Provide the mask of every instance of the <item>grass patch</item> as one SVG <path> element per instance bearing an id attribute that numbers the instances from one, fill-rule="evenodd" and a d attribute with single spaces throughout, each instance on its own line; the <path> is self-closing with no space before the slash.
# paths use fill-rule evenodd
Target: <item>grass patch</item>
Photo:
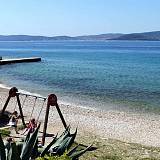
<path id="1" fill-rule="evenodd" d="M 9 131 L 11 130 L 5 129 L 0 129 L 0 135 L 1 133 L 2 137 L 9 136 L 11 132 Z"/>
<path id="2" fill-rule="evenodd" d="M 64 154 L 63 155 L 59 157 L 60 156 L 48 156 L 36 158 L 36 160 L 71 160 L 69 157 Z"/>
<path id="3" fill-rule="evenodd" d="M 77 137 L 77 142 L 81 143 L 82 144 L 89 144 L 94 141 L 94 147 L 97 148 L 96 150 L 88 152 L 81 157 L 80 156 L 80 160 L 160 160 L 160 147 L 151 147 L 138 144 L 134 143 L 128 143 L 113 139 L 101 139 L 95 136 L 88 135 L 87 137 L 87 135 L 82 137 Z"/>

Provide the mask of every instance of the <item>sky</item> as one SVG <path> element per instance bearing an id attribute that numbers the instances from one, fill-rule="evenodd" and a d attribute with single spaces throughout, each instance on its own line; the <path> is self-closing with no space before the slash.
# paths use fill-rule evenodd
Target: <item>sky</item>
<path id="1" fill-rule="evenodd" d="M 131 33 L 152 31 L 156 31 L 160 30 L 160 0 L 0 0 L 0 35 L 14 35 L 21 34 L 50 36 L 63 35 L 73 36 L 84 35 L 96 34 L 113 33 Z"/>

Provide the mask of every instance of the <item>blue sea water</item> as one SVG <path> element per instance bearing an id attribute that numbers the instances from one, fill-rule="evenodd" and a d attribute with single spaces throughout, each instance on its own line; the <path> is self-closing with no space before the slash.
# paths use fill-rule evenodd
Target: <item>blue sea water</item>
<path id="1" fill-rule="evenodd" d="M 35 56 L 42 57 L 42 62 L 34 63 L 25 63 L 0 66 L 0 82 L 12 86 L 16 86 L 27 91 L 41 94 L 46 96 L 50 93 L 54 93 L 58 95 L 59 100 L 67 103 L 81 106 L 107 110 L 108 109 L 131 109 L 147 111 L 160 111 L 160 42 L 148 41 L 40 41 L 38 42 L 0 42 L 0 55 L 4 58 L 27 57 Z"/>

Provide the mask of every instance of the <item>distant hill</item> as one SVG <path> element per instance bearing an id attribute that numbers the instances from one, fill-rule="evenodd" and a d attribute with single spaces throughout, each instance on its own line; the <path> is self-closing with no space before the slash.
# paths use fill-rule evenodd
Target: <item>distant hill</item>
<path id="1" fill-rule="evenodd" d="M 137 33 L 127 34 L 120 36 L 116 38 L 112 38 L 115 40 L 144 40 L 155 41 L 159 41 L 160 39 L 160 31 L 153 31 L 155 32 L 151 32 Z"/>
<path id="2" fill-rule="evenodd" d="M 160 31 L 156 31 L 152 32 L 136 33 L 127 34 L 115 33 L 102 34 L 96 35 L 91 35 L 77 36 L 73 37 L 67 36 L 52 36 L 54 37 L 41 36 L 23 35 L 0 35 L 0 41 L 44 41 L 51 40 L 49 41 L 58 40 L 145 40 L 156 41 L 160 41 Z"/>
<path id="3" fill-rule="evenodd" d="M 117 37 L 124 35 L 122 34 L 116 34 L 110 33 L 112 34 L 106 34 L 94 35 L 78 36 L 74 37 L 66 36 L 56 36 L 52 37 L 42 36 L 38 36 L 22 35 L 11 35 L 3 36 L 5 35 L 0 35 L 0 41 L 34 41 L 49 40 L 106 40 L 115 38 L 119 38 Z"/>
<path id="4" fill-rule="evenodd" d="M 74 39 L 74 37 L 64 36 L 56 36 L 52 37 L 42 36 L 37 36 L 23 35 L 7 35 L 9 36 L 0 35 L 0 41 L 38 41 L 53 40 L 69 40 Z"/>
<path id="5" fill-rule="evenodd" d="M 80 36 L 78 36 L 74 38 L 81 40 L 108 40 L 117 38 L 123 35 L 124 34 L 118 33 L 109 33 L 107 34 L 92 35 Z"/>

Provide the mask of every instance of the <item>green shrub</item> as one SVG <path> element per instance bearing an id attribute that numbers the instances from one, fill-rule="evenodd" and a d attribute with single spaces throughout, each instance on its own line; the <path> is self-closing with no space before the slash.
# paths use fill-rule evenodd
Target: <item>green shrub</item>
<path id="1" fill-rule="evenodd" d="M 83 148 L 79 148 L 79 145 L 78 145 L 71 149 L 72 144 L 73 145 L 77 132 L 77 128 L 76 130 L 72 135 L 70 132 L 70 127 L 67 127 L 65 131 L 58 137 L 57 136 L 53 138 L 53 140 L 46 146 L 41 147 L 43 148 L 38 148 L 38 131 L 40 127 L 40 123 L 35 131 L 32 134 L 28 132 L 28 133 L 22 142 L 14 142 L 12 138 L 7 140 L 4 144 L 4 142 L 0 133 L 0 160 L 26 160 L 33 159 L 37 158 L 37 160 L 73 160 L 77 159 L 87 151 L 91 148 L 92 145 Z M 1 131 L 6 134 L 6 132 L 9 133 L 5 130 Z"/>

